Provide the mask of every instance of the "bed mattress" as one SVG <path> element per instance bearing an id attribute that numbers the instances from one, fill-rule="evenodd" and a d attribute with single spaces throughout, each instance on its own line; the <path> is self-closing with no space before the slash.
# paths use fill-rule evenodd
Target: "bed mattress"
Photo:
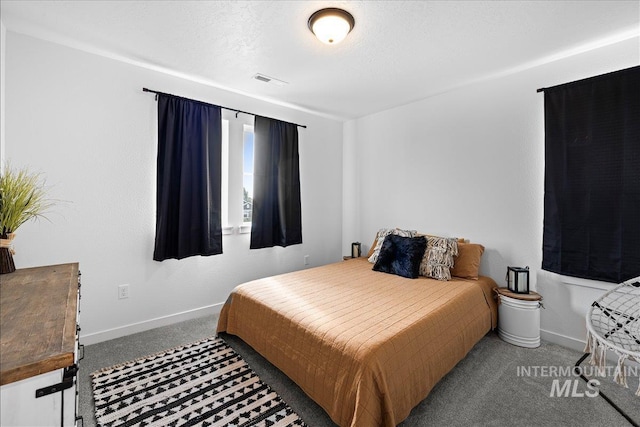
<path id="1" fill-rule="evenodd" d="M 498 285 L 490 278 L 481 276 L 478 280 L 456 279 L 449 281 L 440 281 L 428 278 L 408 279 L 394 275 L 372 271 L 372 266 L 364 257 L 253 281 L 236 287 L 222 309 L 217 330 L 238 336 L 293 380 L 341 426 L 395 426 L 409 415 L 412 408 L 425 398 L 437 382 L 452 369 L 487 332 L 496 327 L 497 310 L 492 291 Z"/>

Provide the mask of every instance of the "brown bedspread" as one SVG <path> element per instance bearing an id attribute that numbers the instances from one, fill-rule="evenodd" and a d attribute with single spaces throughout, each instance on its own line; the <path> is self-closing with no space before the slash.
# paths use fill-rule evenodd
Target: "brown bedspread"
<path id="1" fill-rule="evenodd" d="M 409 415 L 412 408 L 425 398 L 437 382 L 456 365 L 487 332 L 496 326 L 497 308 L 493 299 L 492 289 L 498 285 L 491 279 L 439 281 L 422 277 L 413 280 L 374 271 L 365 257 L 267 278 L 238 285 L 221 311 L 217 331 L 237 335 L 292 379 L 341 426 L 395 426 Z"/>

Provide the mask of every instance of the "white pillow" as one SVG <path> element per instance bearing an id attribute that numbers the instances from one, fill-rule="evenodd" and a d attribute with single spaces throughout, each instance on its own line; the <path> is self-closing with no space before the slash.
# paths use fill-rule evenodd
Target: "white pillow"
<path id="1" fill-rule="evenodd" d="M 383 228 L 378 231 L 376 239 L 376 246 L 372 254 L 368 259 L 369 262 L 375 264 L 378 259 L 379 254 L 385 237 L 391 234 L 398 235 L 404 237 L 415 237 L 418 231 L 414 230 L 404 230 L 396 228 L 388 229 Z"/>

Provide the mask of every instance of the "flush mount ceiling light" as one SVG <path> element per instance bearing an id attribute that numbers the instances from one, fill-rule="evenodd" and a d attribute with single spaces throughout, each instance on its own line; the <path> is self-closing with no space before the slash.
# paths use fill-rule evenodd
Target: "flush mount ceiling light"
<path id="1" fill-rule="evenodd" d="M 311 15 L 308 21 L 308 27 L 321 42 L 328 44 L 336 44 L 342 41 L 353 28 L 355 24 L 354 17 L 347 11 L 337 8 L 326 8 L 317 11 Z"/>

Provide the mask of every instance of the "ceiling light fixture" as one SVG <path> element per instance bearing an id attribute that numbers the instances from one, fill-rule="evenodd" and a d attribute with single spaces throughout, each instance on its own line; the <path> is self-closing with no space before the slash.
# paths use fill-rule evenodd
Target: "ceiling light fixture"
<path id="1" fill-rule="evenodd" d="M 317 11 L 311 15 L 308 21 L 308 27 L 321 42 L 328 44 L 336 44 L 342 41 L 354 27 L 355 23 L 354 17 L 347 11 L 337 8 L 326 8 Z"/>

